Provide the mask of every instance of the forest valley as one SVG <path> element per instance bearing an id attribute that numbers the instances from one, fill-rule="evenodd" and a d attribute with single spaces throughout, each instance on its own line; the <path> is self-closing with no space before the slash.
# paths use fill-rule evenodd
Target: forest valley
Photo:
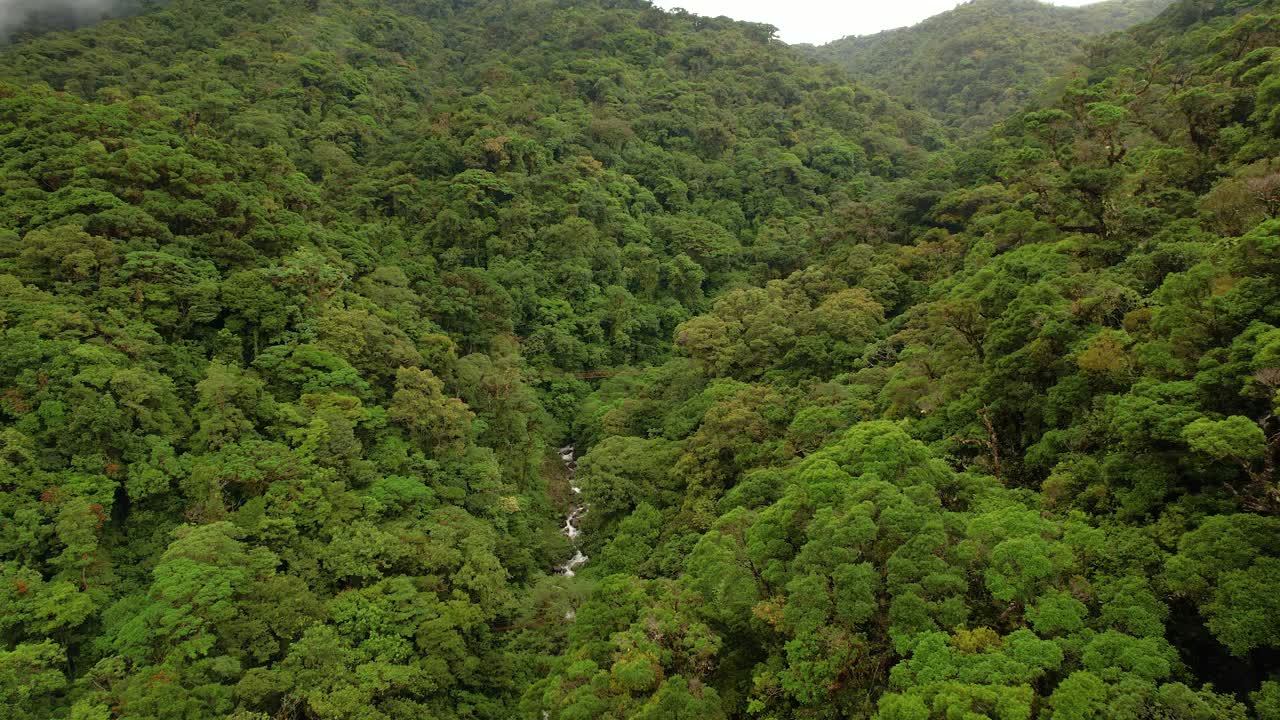
<path id="1" fill-rule="evenodd" d="M 1280 720 L 1280 5 L 1276 0 L 1175 0 L 1134 26 L 1066 44 L 1080 51 L 1002 116 L 990 118 L 1004 78 L 957 66 L 946 96 L 899 97 L 775 38 L 773 27 L 659 10 L 643 0 L 175 0 L 71 31 L 14 32 L 0 54 L 0 711 L 12 720 L 729 720 L 1158 720 Z M 958 121 L 971 98 L 990 121 Z"/>

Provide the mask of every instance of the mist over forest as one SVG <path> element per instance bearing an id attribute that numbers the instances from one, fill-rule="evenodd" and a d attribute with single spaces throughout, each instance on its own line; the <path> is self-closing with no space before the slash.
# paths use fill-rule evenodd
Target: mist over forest
<path id="1" fill-rule="evenodd" d="M 72 29 L 96 22 L 108 17 L 120 17 L 141 10 L 146 0 L 0 0 L 0 43 L 11 41 L 13 33 L 25 31 L 42 32 Z"/>

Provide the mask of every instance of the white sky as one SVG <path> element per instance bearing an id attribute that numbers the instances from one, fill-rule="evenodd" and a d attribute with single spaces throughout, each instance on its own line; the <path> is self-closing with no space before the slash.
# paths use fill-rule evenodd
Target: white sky
<path id="1" fill-rule="evenodd" d="M 955 7 L 961 0 L 653 0 L 657 6 L 667 9 L 681 7 L 693 13 L 712 17 L 724 15 L 739 20 L 767 23 L 779 28 L 779 37 L 789 43 L 808 43 L 821 44 L 849 35 L 865 35 L 888 29 L 910 25 Z M 1052 0 L 1054 4 L 1078 6 L 1089 4 L 1098 0 Z"/>

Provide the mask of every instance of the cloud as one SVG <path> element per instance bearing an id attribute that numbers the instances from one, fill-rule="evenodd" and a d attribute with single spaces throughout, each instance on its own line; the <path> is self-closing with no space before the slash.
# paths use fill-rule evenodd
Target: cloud
<path id="1" fill-rule="evenodd" d="M 0 40 L 7 39 L 12 32 L 36 23 L 43 29 L 74 27 L 99 20 L 111 14 L 121 3 L 117 0 L 0 0 Z"/>

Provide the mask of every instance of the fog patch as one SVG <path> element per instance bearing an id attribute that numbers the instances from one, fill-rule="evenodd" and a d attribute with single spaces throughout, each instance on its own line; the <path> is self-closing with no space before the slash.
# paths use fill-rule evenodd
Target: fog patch
<path id="1" fill-rule="evenodd" d="M 14 32 L 30 30 L 36 32 L 73 28 L 92 23 L 117 14 L 135 3 L 122 2 L 122 0 L 0 0 L 0 43 L 9 40 Z"/>

